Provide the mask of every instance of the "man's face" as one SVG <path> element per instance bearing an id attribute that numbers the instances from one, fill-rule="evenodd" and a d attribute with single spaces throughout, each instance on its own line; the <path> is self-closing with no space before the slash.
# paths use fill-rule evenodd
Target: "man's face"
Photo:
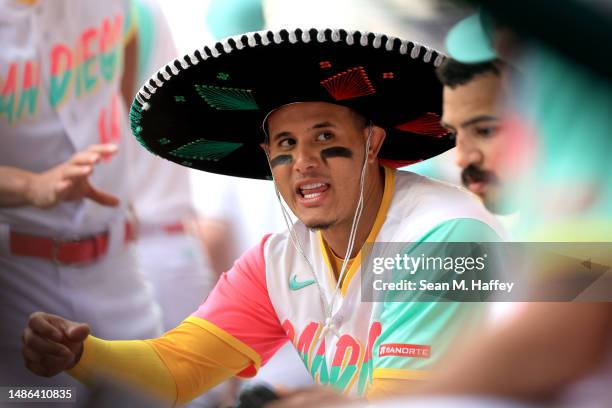
<path id="1" fill-rule="evenodd" d="M 353 217 L 359 195 L 359 183 L 368 129 L 348 108 L 332 104 L 319 102 L 307 102 L 283 106 L 270 115 L 267 123 L 269 139 L 269 154 L 272 171 L 280 193 L 294 214 L 308 227 L 323 229 L 352 222 Z"/>
<path id="2" fill-rule="evenodd" d="M 508 141 L 500 132 L 500 123 L 501 108 L 499 100 L 502 92 L 503 80 L 501 76 L 494 73 L 483 73 L 475 77 L 465 85 L 459 85 L 454 88 L 444 87 L 443 115 L 442 124 L 456 136 L 457 163 L 462 170 L 462 182 L 471 191 L 481 197 L 485 205 L 490 211 L 499 212 L 501 207 L 501 193 L 503 174 L 501 165 Z"/>

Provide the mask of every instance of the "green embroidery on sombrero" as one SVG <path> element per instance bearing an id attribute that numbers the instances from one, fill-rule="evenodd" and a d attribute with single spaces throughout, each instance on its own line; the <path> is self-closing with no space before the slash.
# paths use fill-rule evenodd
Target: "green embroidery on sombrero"
<path id="1" fill-rule="evenodd" d="M 180 163 L 181 165 L 190 167 L 193 166 L 193 163 L 188 161 L 184 161 Z"/>
<path id="2" fill-rule="evenodd" d="M 228 80 L 229 78 L 229 74 L 223 72 L 219 72 L 217 75 L 217 79 L 224 80 Z"/>
<path id="3" fill-rule="evenodd" d="M 132 133 L 136 138 L 141 145 L 146 149 L 151 152 L 153 152 L 144 141 L 141 136 L 142 131 L 143 129 L 140 123 L 142 118 L 142 106 L 138 103 L 134 102 L 131 107 L 129 114 L 130 124 Z"/>
<path id="4" fill-rule="evenodd" d="M 242 143 L 222 142 L 203 139 L 199 139 L 180 147 L 170 152 L 171 155 L 182 158 L 210 161 L 217 161 L 225 157 L 243 145 Z"/>
<path id="5" fill-rule="evenodd" d="M 162 145 L 165 145 L 171 142 L 170 141 L 170 140 L 166 138 L 162 138 L 157 141 Z"/>
<path id="6" fill-rule="evenodd" d="M 129 115 L 130 122 L 132 133 L 136 135 L 139 134 L 142 129 L 140 126 L 140 121 L 142 118 L 142 107 L 137 103 L 133 103 L 130 110 Z"/>
<path id="7" fill-rule="evenodd" d="M 174 97 L 176 102 L 184 102 L 186 101 L 184 96 L 180 95 L 177 95 Z"/>
<path id="8" fill-rule="evenodd" d="M 218 110 L 255 110 L 259 108 L 254 98 L 251 90 L 245 89 L 213 86 L 209 85 L 200 85 L 196 84 L 195 88 L 198 94 L 212 107 Z"/>

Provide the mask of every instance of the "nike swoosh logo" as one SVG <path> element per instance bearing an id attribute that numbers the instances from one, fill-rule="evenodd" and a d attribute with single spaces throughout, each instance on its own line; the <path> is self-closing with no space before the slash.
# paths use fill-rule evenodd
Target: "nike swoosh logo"
<path id="1" fill-rule="evenodd" d="M 308 280 L 300 282 L 297 281 L 296 275 L 292 275 L 290 280 L 289 283 L 289 289 L 293 291 L 296 291 L 306 287 L 315 283 L 315 281 L 313 280 Z"/>

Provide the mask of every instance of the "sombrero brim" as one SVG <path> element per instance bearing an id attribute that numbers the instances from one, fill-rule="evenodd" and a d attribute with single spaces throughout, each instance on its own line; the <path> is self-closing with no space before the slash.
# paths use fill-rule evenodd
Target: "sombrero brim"
<path id="1" fill-rule="evenodd" d="M 387 136 L 379 155 L 380 159 L 399 166 L 428 159 L 453 147 L 453 142 L 440 124 L 442 88 L 435 75 L 435 67 L 444 60 L 442 55 L 421 45 L 378 34 L 334 30 L 298 30 L 251 33 L 228 39 L 169 63 L 141 88 L 131 108 L 130 117 L 132 131 L 143 146 L 156 155 L 188 167 L 226 175 L 265 179 L 271 178 L 266 156 L 259 145 L 265 138 L 261 126 L 267 112 L 291 102 L 322 101 L 351 107 L 387 130 Z"/>

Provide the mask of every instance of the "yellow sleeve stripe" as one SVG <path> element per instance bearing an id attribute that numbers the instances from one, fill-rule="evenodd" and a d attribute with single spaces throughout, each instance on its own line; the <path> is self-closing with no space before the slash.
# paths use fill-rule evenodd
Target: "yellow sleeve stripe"
<path id="1" fill-rule="evenodd" d="M 159 356 L 153 347 L 142 340 L 131 340 L 109 341 L 90 336 L 85 340 L 83 353 L 79 363 L 67 372 L 73 377 L 88 385 L 95 384 L 100 375 L 108 376 L 112 379 L 120 380 L 134 386 L 148 394 L 153 394 L 170 402 L 176 401 L 178 391 L 176 382 L 164 361 Z"/>
<path id="2" fill-rule="evenodd" d="M 213 334 L 236 350 L 250 359 L 255 367 L 255 370 L 259 370 L 261 363 L 261 356 L 253 349 L 238 339 L 209 321 L 193 316 L 191 316 L 183 321 L 192 323 L 205 330 Z"/>
<path id="3" fill-rule="evenodd" d="M 94 374 L 91 369 L 95 363 L 94 353 L 95 354 L 96 347 L 101 345 L 96 344 L 96 340 L 100 340 L 91 335 L 89 335 L 86 339 L 83 345 L 83 351 L 80 360 L 74 367 L 67 371 L 68 374 L 87 385 L 92 385 Z"/>
<path id="4" fill-rule="evenodd" d="M 425 380 L 429 375 L 429 371 L 417 370 L 395 369 L 391 368 L 377 368 L 373 370 L 373 379 L 388 379 L 411 380 Z"/>

